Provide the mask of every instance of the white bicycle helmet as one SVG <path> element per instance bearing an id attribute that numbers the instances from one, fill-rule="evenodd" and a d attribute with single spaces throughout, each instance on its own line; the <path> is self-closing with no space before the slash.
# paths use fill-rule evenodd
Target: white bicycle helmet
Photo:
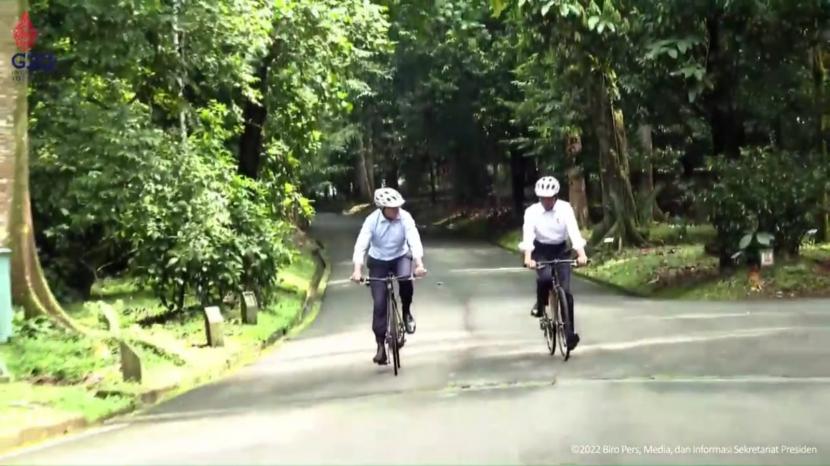
<path id="1" fill-rule="evenodd" d="M 377 207 L 384 208 L 388 207 L 391 208 L 396 208 L 402 206 L 405 202 L 403 198 L 399 192 L 392 188 L 385 187 L 375 190 L 374 195 L 374 201 Z"/>
<path id="2" fill-rule="evenodd" d="M 559 193 L 560 187 L 558 180 L 556 178 L 549 176 L 540 178 L 536 183 L 535 188 L 535 193 L 537 197 L 551 197 L 555 196 Z"/>

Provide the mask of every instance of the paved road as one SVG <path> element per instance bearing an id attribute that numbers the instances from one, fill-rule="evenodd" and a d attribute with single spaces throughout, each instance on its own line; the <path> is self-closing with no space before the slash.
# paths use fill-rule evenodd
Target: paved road
<path id="1" fill-rule="evenodd" d="M 567 364 L 548 355 L 536 322 L 528 316 L 533 286 L 531 273 L 516 268 L 517 257 L 486 244 L 435 239 L 426 241 L 430 276 L 417 284 L 415 306 L 418 330 L 403 350 L 403 370 L 399 377 L 370 363 L 374 350 L 367 289 L 346 283 L 351 247 L 360 221 L 322 214 L 314 227 L 334 262 L 333 274 L 320 317 L 307 331 L 261 361 L 220 382 L 193 391 L 136 416 L 110 423 L 104 428 L 61 443 L 0 460 L 4 464 L 422 464 L 571 463 L 594 464 L 830 464 L 830 306 L 827 301 L 778 302 L 745 304 L 648 301 L 621 297 L 582 281 L 576 281 L 577 325 L 584 341 Z M 770 448 L 752 454 L 750 447 Z"/>

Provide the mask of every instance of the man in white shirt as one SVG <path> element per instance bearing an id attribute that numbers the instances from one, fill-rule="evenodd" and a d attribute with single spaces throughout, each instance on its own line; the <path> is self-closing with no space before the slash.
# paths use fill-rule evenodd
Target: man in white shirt
<path id="1" fill-rule="evenodd" d="M 535 187 L 535 193 L 540 201 L 528 207 L 525 212 L 524 219 L 522 241 L 519 245 L 524 254 L 524 265 L 529 268 L 536 268 L 538 261 L 548 261 L 560 259 L 569 259 L 571 248 L 578 254 L 577 263 L 582 266 L 588 261 L 584 248 L 586 243 L 581 234 L 572 206 L 567 202 L 557 198 L 560 187 L 559 182 L 553 177 L 543 177 L 538 180 Z M 556 264 L 559 281 L 567 296 L 572 335 L 568 339 L 569 350 L 575 348 L 579 341 L 579 336 L 575 331 L 573 297 L 570 291 L 571 265 L 567 264 Z M 544 315 L 544 311 L 552 285 L 552 271 L 550 266 L 537 271 L 537 301 L 531 313 L 535 318 Z M 567 244 L 568 239 L 572 245 L 570 249 Z"/>
<path id="2" fill-rule="evenodd" d="M 354 269 L 351 279 L 356 282 L 361 280 L 364 257 L 368 254 L 367 264 L 371 278 L 386 278 L 390 272 L 399 277 L 413 276 L 412 267 L 413 260 L 415 264 L 414 275 L 419 277 L 426 274 L 423 258 L 424 252 L 417 227 L 410 213 L 400 208 L 405 202 L 399 192 L 391 188 L 381 188 L 375 191 L 374 200 L 378 209 L 365 219 L 355 244 L 353 257 Z M 373 360 L 376 364 L 385 365 L 388 361 L 384 343 L 387 326 L 387 290 L 385 282 L 372 281 L 370 285 L 373 302 L 373 330 L 377 344 L 377 352 Z M 409 280 L 398 281 L 404 321 L 407 333 L 415 333 L 415 321 L 411 312 L 411 305 L 414 293 L 413 281 Z"/>

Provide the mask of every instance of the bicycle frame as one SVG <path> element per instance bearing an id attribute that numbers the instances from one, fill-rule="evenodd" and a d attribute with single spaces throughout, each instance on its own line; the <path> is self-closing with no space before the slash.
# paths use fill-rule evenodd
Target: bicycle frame
<path id="1" fill-rule="evenodd" d="M 572 266 L 576 266 L 577 262 L 576 260 L 569 259 L 567 260 L 559 260 L 543 261 L 537 262 L 536 270 L 541 270 L 548 267 L 552 268 L 552 281 L 555 288 L 561 287 L 558 275 L 558 271 L 556 267 L 552 267 L 552 266 L 560 264 L 569 264 Z"/>
<path id="2" fill-rule="evenodd" d="M 551 278 L 552 286 L 549 292 L 548 304 L 545 308 L 545 313 L 540 319 L 540 325 L 545 335 L 549 351 L 554 355 L 556 344 L 556 334 L 559 333 L 559 345 L 562 355 L 567 362 L 570 352 L 565 343 L 567 336 L 569 323 L 567 315 L 563 316 L 565 320 L 560 319 L 559 312 L 562 303 L 559 302 L 564 294 L 560 281 L 556 265 L 561 264 L 568 264 L 573 267 L 578 263 L 574 260 L 553 260 L 537 262 L 536 270 L 541 270 L 548 267 L 552 267 L 552 271 Z"/>
<path id="3" fill-rule="evenodd" d="M 360 281 L 369 287 L 372 282 L 382 282 L 386 284 L 387 294 L 387 318 L 386 343 L 389 347 L 393 362 L 394 373 L 396 376 L 400 367 L 400 356 L 399 351 L 405 342 L 405 331 L 402 317 L 398 309 L 394 286 L 394 281 L 413 281 L 416 277 L 397 277 L 390 273 L 386 278 L 379 278 L 365 277 Z"/>

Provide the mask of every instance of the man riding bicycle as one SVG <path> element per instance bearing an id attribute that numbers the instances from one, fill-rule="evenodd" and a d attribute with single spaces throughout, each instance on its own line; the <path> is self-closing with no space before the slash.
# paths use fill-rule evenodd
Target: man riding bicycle
<path id="1" fill-rule="evenodd" d="M 585 265 L 588 260 L 584 249 L 586 242 L 581 235 L 573 208 L 568 202 L 558 199 L 560 184 L 554 177 L 540 177 L 535 186 L 535 193 L 540 201 L 525 209 L 522 242 L 518 245 L 524 254 L 524 265 L 529 268 L 537 268 L 537 262 L 569 258 L 570 251 L 565 240 L 570 239 L 571 245 L 578 255 L 577 261 L 578 265 Z M 581 340 L 575 330 L 573 295 L 570 290 L 571 265 L 567 263 L 555 265 L 561 286 L 566 293 L 571 333 L 568 337 L 568 349 L 573 350 Z M 552 267 L 545 267 L 537 270 L 537 301 L 531 312 L 532 317 L 543 317 L 552 285 Z"/>
<path id="2" fill-rule="evenodd" d="M 374 192 L 374 201 L 378 209 L 366 218 L 355 243 L 353 257 L 354 269 L 351 279 L 356 282 L 361 281 L 364 258 L 368 253 L 367 264 L 371 278 L 386 278 L 390 273 L 398 277 L 407 277 L 412 275 L 412 262 L 416 263 L 414 275 L 419 277 L 425 275 L 426 271 L 423 260 L 424 251 L 416 224 L 409 212 L 400 208 L 405 202 L 399 192 L 391 188 L 380 188 Z M 378 281 L 371 281 L 370 286 L 373 302 L 373 330 L 377 344 L 377 352 L 373 360 L 376 364 L 385 365 L 387 361 L 385 342 L 387 326 L 387 289 L 385 283 Z M 414 286 L 411 280 L 398 282 L 402 305 L 403 317 L 407 333 L 414 334 L 416 326 L 411 311 L 411 305 L 414 293 Z"/>

